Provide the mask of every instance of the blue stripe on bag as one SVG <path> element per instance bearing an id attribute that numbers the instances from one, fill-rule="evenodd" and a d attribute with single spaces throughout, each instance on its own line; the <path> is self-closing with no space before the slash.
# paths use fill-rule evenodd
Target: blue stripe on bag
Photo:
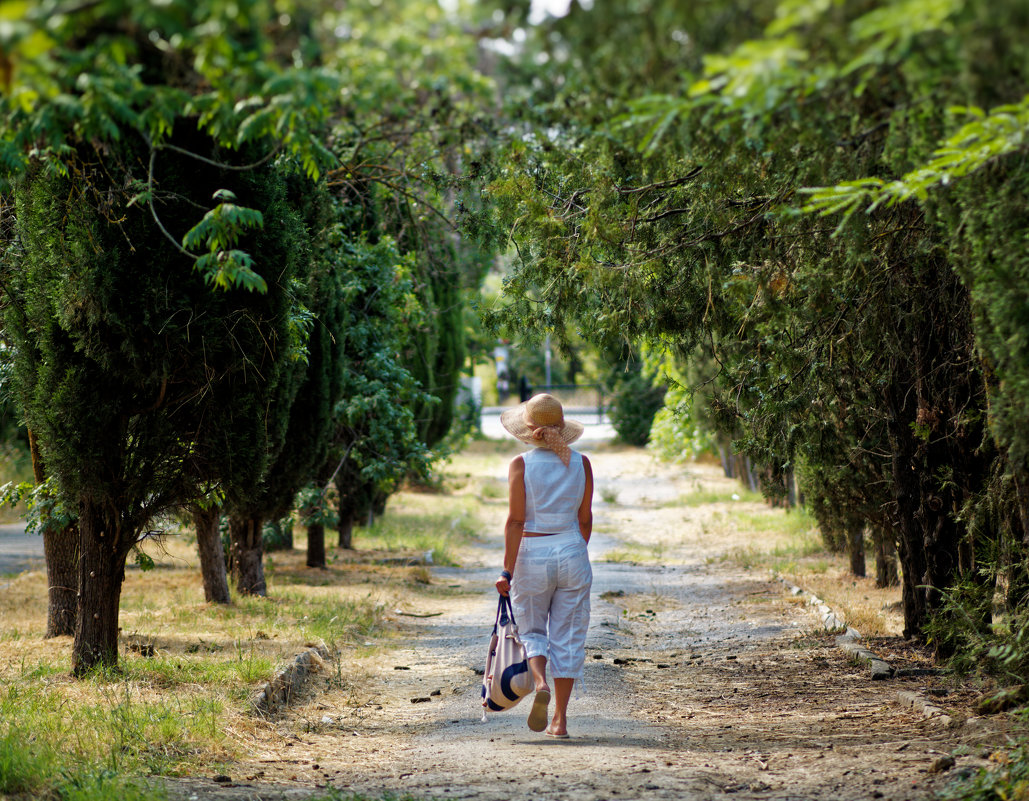
<path id="1" fill-rule="evenodd" d="M 511 687 L 511 683 L 515 676 L 528 672 L 528 664 L 524 661 L 509 666 L 501 675 L 500 688 L 504 696 L 510 701 L 517 702 L 520 697 Z"/>

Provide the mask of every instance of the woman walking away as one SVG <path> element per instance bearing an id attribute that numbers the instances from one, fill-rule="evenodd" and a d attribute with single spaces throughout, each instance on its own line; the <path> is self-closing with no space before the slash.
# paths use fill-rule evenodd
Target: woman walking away
<path id="1" fill-rule="evenodd" d="M 501 423 L 509 433 L 536 449 L 515 458 L 509 468 L 509 512 L 505 529 L 504 569 L 495 584 L 502 596 L 509 593 L 536 690 L 528 719 L 529 729 L 557 738 L 568 739 L 566 713 L 575 679 L 582 677 L 590 609 L 591 568 L 586 548 L 592 532 L 593 475 L 589 459 L 568 446 L 583 434 L 582 423 L 565 420 L 560 402 L 549 394 L 540 394 L 502 414 Z M 548 726 L 548 706 L 552 694 L 546 676 L 548 660 L 554 685 L 555 710 Z"/>

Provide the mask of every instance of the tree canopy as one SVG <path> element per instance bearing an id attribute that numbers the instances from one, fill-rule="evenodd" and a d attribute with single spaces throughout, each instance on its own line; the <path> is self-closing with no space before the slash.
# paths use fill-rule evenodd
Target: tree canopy
<path id="1" fill-rule="evenodd" d="M 363 481 L 380 482 L 380 492 L 447 430 L 463 349 L 446 320 L 461 319 L 466 294 L 476 288 L 484 256 L 453 241 L 459 206 L 476 202 L 460 160 L 480 147 L 490 84 L 470 63 L 476 47 L 432 1 L 410 0 L 402 23 L 375 9 L 261 0 L 149 3 L 108 0 L 84 2 L 0 2 L 0 195 L 13 225 L 4 225 L 5 339 L 15 364 L 13 383 L 26 421 L 67 504 L 78 509 L 79 604 L 74 661 L 78 673 L 116 658 L 117 607 L 125 557 L 158 516 L 179 505 L 222 501 L 231 513 L 238 590 L 261 593 L 259 519 L 288 511 L 299 488 L 323 475 L 338 430 L 370 429 L 349 444 Z M 424 258 L 423 281 L 412 285 L 410 265 L 432 250 L 466 257 Z M 388 302 L 411 295 L 409 309 L 373 309 L 377 295 Z M 378 406 L 402 406 L 396 415 L 363 408 L 379 393 Z M 422 391 L 409 372 L 422 359 L 421 384 L 439 400 Z M 381 318 L 371 337 L 357 334 L 371 317 Z M 388 452 L 357 444 L 368 435 Z"/>
<path id="2" fill-rule="evenodd" d="M 1025 101 L 1029 64 L 1022 43 L 1029 23 L 1021 3 L 981 4 L 929 0 L 696 3 L 573 4 L 567 16 L 535 28 L 519 64 L 546 64 L 521 86 L 521 129 L 490 188 L 498 222 L 517 247 L 516 269 L 506 285 L 512 301 L 491 322 L 562 335 L 570 324 L 594 342 L 646 343 L 652 352 L 706 368 L 696 387 L 713 424 L 760 466 L 766 490 L 785 492 L 788 476 L 798 473 L 827 533 L 869 525 L 900 544 L 907 630 L 925 634 L 932 620 L 990 620 L 982 599 L 1001 569 L 1019 587 L 1026 516 L 1022 370 L 1029 362 L 1021 332 L 1027 309 L 1020 241 L 1024 236 Z M 977 612 L 962 617 L 945 598 L 962 581 Z M 946 626 L 932 636 L 942 652 L 955 646 Z M 1010 544 L 1006 564 L 993 559 L 1000 539 Z"/>

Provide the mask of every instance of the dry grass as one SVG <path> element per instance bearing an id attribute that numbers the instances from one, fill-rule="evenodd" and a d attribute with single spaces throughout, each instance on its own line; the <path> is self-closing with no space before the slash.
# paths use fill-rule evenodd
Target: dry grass
<path id="1" fill-rule="evenodd" d="M 835 554 L 825 556 L 829 566 L 824 571 L 816 572 L 805 570 L 803 561 L 793 571 L 781 573 L 782 577 L 816 595 L 844 617 L 846 623 L 867 637 L 899 636 L 903 630 L 903 617 L 900 605 L 900 591 L 898 587 L 876 588 L 874 578 L 859 578 L 850 574 L 847 560 L 842 556 Z"/>
<path id="2" fill-rule="evenodd" d="M 295 550 L 266 555 L 267 598 L 235 598 L 229 607 L 205 603 L 193 538 L 182 533 L 143 545 L 156 566 L 147 572 L 129 564 L 121 598 L 119 669 L 78 680 L 69 677 L 71 638 L 44 639 L 47 589 L 44 570 L 26 572 L 10 580 L 0 598 L 0 700 L 0 762 L 26 766 L 27 776 L 8 786 L 8 790 L 45 795 L 55 777 L 78 772 L 114 771 L 120 774 L 183 775 L 218 769 L 274 737 L 275 723 L 250 714 L 249 699 L 279 665 L 313 643 L 321 642 L 345 658 L 337 663 L 357 664 L 405 637 L 405 610 L 421 611 L 462 594 L 460 586 L 438 584 L 422 562 L 430 550 L 436 564 L 455 563 L 480 529 L 471 500 L 424 493 L 399 493 L 380 524 L 355 531 L 356 551 L 329 550 L 328 569 L 306 568 L 304 530 L 297 533 Z M 358 678 L 327 669 L 322 678 L 326 687 L 342 687 Z M 15 733 L 30 734 L 33 752 L 16 751 Z"/>
<path id="3" fill-rule="evenodd" d="M 654 564 L 684 564 L 700 559 L 712 562 L 730 561 L 750 570 L 775 572 L 823 599 L 865 636 L 899 635 L 903 627 L 899 588 L 876 589 L 873 579 L 850 576 L 847 557 L 827 551 L 813 519 L 802 511 L 770 507 L 759 494 L 746 491 L 738 481 L 725 478 L 717 462 L 709 459 L 680 465 L 663 464 L 648 452 L 639 449 L 621 448 L 591 453 L 599 492 L 596 514 L 596 530 L 623 542 L 607 554 L 607 559 Z M 633 525 L 640 509 L 646 508 L 649 523 L 644 531 Z"/>

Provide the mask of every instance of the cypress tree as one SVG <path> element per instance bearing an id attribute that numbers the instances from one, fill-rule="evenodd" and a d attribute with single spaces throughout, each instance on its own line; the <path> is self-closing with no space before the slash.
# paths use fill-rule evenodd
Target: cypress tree
<path id="1" fill-rule="evenodd" d="M 256 481 L 267 458 L 263 449 L 265 397 L 282 383 L 283 364 L 289 364 L 290 282 L 296 273 L 303 232 L 285 202 L 285 180 L 276 166 L 253 171 L 199 170 L 189 156 L 165 154 L 155 170 L 163 226 L 181 230 L 195 218 L 197 204 L 210 204 L 215 191 L 230 189 L 264 213 L 265 228 L 250 233 L 242 242 L 266 267 L 268 290 L 265 294 L 236 290 L 215 293 L 194 270 L 193 262 L 167 241 L 148 212 L 128 203 L 132 169 L 142 154 L 128 146 L 102 152 L 82 145 L 69 178 L 32 168 L 16 187 L 18 242 L 4 265 L 13 300 L 4 319 L 14 347 L 14 371 L 19 400 L 64 500 L 78 510 L 78 601 L 73 663 L 75 674 L 116 661 L 118 606 L 125 561 L 154 516 L 197 498 L 200 482 L 231 480 L 245 484 Z M 220 155 L 200 134 L 181 133 L 176 141 L 186 151 Z"/>
<path id="2" fill-rule="evenodd" d="M 295 352 L 282 382 L 266 404 L 267 436 L 263 444 L 268 454 L 267 468 L 260 480 L 249 486 L 238 485 L 227 496 L 231 545 L 230 563 L 238 592 L 266 595 L 262 558 L 263 553 L 262 532 L 264 520 L 285 516 L 293 507 L 298 491 L 324 471 L 335 423 L 335 409 L 342 392 L 346 354 L 344 330 L 347 295 L 344 288 L 345 268 L 335 256 L 347 245 L 343 231 L 335 221 L 328 196 L 297 177 L 293 187 L 293 201 L 303 215 L 313 244 L 297 256 L 311 265 L 307 281 L 293 284 L 294 297 L 301 302 L 292 319 L 294 336 L 303 340 L 303 349 Z"/>

